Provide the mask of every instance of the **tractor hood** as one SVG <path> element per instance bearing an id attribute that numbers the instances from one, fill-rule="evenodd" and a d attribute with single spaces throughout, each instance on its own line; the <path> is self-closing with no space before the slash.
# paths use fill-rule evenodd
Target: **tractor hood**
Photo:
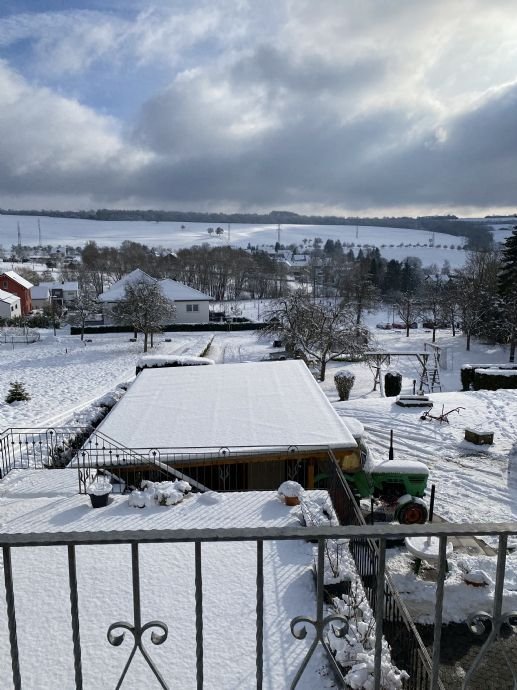
<path id="1" fill-rule="evenodd" d="M 428 476 L 428 467 L 423 463 L 418 461 L 406 460 L 399 459 L 401 460 L 388 460 L 374 465 L 370 470 L 371 474 L 415 474 Z"/>

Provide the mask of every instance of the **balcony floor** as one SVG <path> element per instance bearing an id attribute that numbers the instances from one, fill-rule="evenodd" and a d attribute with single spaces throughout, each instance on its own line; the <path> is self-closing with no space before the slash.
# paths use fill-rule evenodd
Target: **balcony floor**
<path id="1" fill-rule="evenodd" d="M 24 470 L 9 474 L 0 484 L 0 507 L 3 533 L 56 532 L 170 528 L 277 527 L 298 525 L 297 508 L 287 508 L 277 497 L 276 492 L 250 492 L 243 494 L 224 494 L 216 504 L 197 493 L 175 506 L 138 509 L 129 507 L 125 496 L 113 496 L 107 508 L 92 510 L 88 496 L 77 494 L 77 472 L 68 470 L 38 471 Z M 252 542 L 203 543 L 202 548 L 205 688 L 242 688 L 254 686 L 255 669 L 256 544 Z M 12 548 L 14 587 L 23 688 L 73 687 L 74 676 L 66 546 Z M 156 619 L 169 625 L 169 638 L 160 646 L 154 646 L 146 636 L 144 644 L 170 687 L 196 688 L 195 568 L 193 544 L 143 544 L 139 546 L 142 623 Z M 85 688 L 115 687 L 131 649 L 131 635 L 118 648 L 109 645 L 105 636 L 109 625 L 117 621 L 133 622 L 130 545 L 76 546 L 80 628 Z M 312 640 L 295 640 L 290 633 L 289 621 L 297 615 L 315 616 L 315 588 L 311 569 L 313 550 L 311 543 L 286 541 L 264 543 L 264 688 L 287 688 Z M 138 652 L 123 683 L 126 688 L 156 687 L 157 683 Z M 329 687 L 324 658 L 317 652 L 298 687 L 308 689 Z M 11 667 L 4 595 L 2 591 L 0 607 L 0 662 L 5 669 Z"/>

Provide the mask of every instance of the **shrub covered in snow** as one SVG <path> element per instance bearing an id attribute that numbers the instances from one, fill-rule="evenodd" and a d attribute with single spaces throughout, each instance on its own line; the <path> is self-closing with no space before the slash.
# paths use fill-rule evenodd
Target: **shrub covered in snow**
<path id="1" fill-rule="evenodd" d="M 289 480 L 284 482 L 279 486 L 278 491 L 278 495 L 285 497 L 299 498 L 303 495 L 304 491 L 303 487 L 297 482 Z"/>
<path id="2" fill-rule="evenodd" d="M 91 495 L 100 496 L 111 493 L 112 489 L 112 486 L 109 480 L 105 477 L 97 477 L 86 489 L 87 493 Z"/>
<path id="3" fill-rule="evenodd" d="M 488 390 L 511 389 L 517 389 L 517 369 L 493 369 L 477 369 L 474 371 L 473 390 Z"/>
<path id="4" fill-rule="evenodd" d="M 16 401 L 26 401 L 30 400 L 30 396 L 26 390 L 24 384 L 18 381 L 10 382 L 10 387 L 6 397 L 5 402 L 9 404 Z"/>
<path id="5" fill-rule="evenodd" d="M 348 630 L 344 636 L 337 637 L 333 628 L 330 632 L 328 640 L 330 648 L 334 652 L 336 661 L 343 669 L 349 669 L 345 676 L 345 680 L 353 690 L 374 690 L 375 638 L 375 620 L 361 585 L 356 582 L 352 587 L 349 595 L 343 595 L 342 599 L 334 598 L 333 602 L 336 613 L 347 619 L 348 625 Z M 407 673 L 398 669 L 391 660 L 390 648 L 383 637 L 381 656 L 381 682 L 380 687 L 384 690 L 399 690 L 402 686 L 405 679 L 409 678 Z"/>
<path id="6" fill-rule="evenodd" d="M 334 376 L 334 380 L 335 384 L 339 397 L 340 401 L 344 401 L 349 399 L 349 396 L 355 381 L 355 376 L 350 372 L 346 370 L 339 370 Z"/>
<path id="7" fill-rule="evenodd" d="M 136 369 L 137 376 L 143 369 L 152 368 L 191 366 L 214 365 L 215 363 L 213 360 L 203 357 L 190 356 L 186 355 L 144 355 L 137 360 Z"/>
<path id="8" fill-rule="evenodd" d="M 157 482 L 153 482 L 148 480 L 141 481 L 141 490 L 135 490 L 128 496 L 128 504 L 133 507 L 137 507 L 142 508 L 147 506 L 160 505 L 165 506 L 174 505 L 182 501 L 185 496 L 191 492 L 192 488 L 188 482 L 181 480 Z"/>

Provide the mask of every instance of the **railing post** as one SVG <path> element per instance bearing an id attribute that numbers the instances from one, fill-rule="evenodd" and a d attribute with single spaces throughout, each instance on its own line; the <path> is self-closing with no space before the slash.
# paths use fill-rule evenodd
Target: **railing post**
<path id="1" fill-rule="evenodd" d="M 75 546 L 71 545 L 68 548 L 69 582 L 70 586 L 70 597 L 73 640 L 75 682 L 76 690 L 82 690 L 83 686 L 81 650 L 79 622 L 78 605 L 77 576 L 76 569 Z"/>
<path id="2" fill-rule="evenodd" d="M 385 576 L 385 561 L 386 539 L 382 537 L 379 541 L 378 563 L 376 589 L 375 633 L 375 651 L 374 674 L 374 690 L 380 690 L 381 686 L 381 669 L 383 628 L 384 606 Z"/>
<path id="3" fill-rule="evenodd" d="M 442 620 L 443 610 L 444 586 L 446 571 L 446 560 L 447 536 L 439 536 L 439 564 L 436 597 L 435 608 L 434 631 L 433 649 L 432 658 L 432 667 L 431 690 L 437 690 L 438 686 L 439 676 L 441 637 Z"/>
<path id="4" fill-rule="evenodd" d="M 201 542 L 197 541 L 195 543 L 195 590 L 196 612 L 196 668 L 197 690 L 202 690 L 204 681 L 203 656 L 203 609 L 202 586 Z"/>
<path id="5" fill-rule="evenodd" d="M 256 611 L 257 617 L 256 640 L 256 672 L 257 690 L 262 690 L 263 680 L 263 614 L 264 610 L 263 603 L 263 589 L 264 585 L 263 564 L 263 540 L 257 540 L 257 571 L 256 580 L 257 588 Z"/>
<path id="6" fill-rule="evenodd" d="M 10 547 L 3 546 L 3 553 L 4 577 L 5 583 L 9 633 L 11 657 L 13 684 L 14 690 L 22 690 L 19 660 L 19 656 L 17 638 L 16 619 L 12 573 L 11 552 Z"/>

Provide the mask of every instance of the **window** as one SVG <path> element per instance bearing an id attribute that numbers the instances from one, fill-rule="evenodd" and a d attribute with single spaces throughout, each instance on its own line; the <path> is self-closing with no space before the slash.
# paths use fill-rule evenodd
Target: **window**
<path id="1" fill-rule="evenodd" d="M 198 312 L 199 310 L 199 305 L 197 304 L 187 304 L 186 307 L 186 311 L 189 312 Z"/>
<path id="2" fill-rule="evenodd" d="M 8 287 L 8 283 L 5 279 L 3 282 L 3 288 L 7 288 Z"/>

